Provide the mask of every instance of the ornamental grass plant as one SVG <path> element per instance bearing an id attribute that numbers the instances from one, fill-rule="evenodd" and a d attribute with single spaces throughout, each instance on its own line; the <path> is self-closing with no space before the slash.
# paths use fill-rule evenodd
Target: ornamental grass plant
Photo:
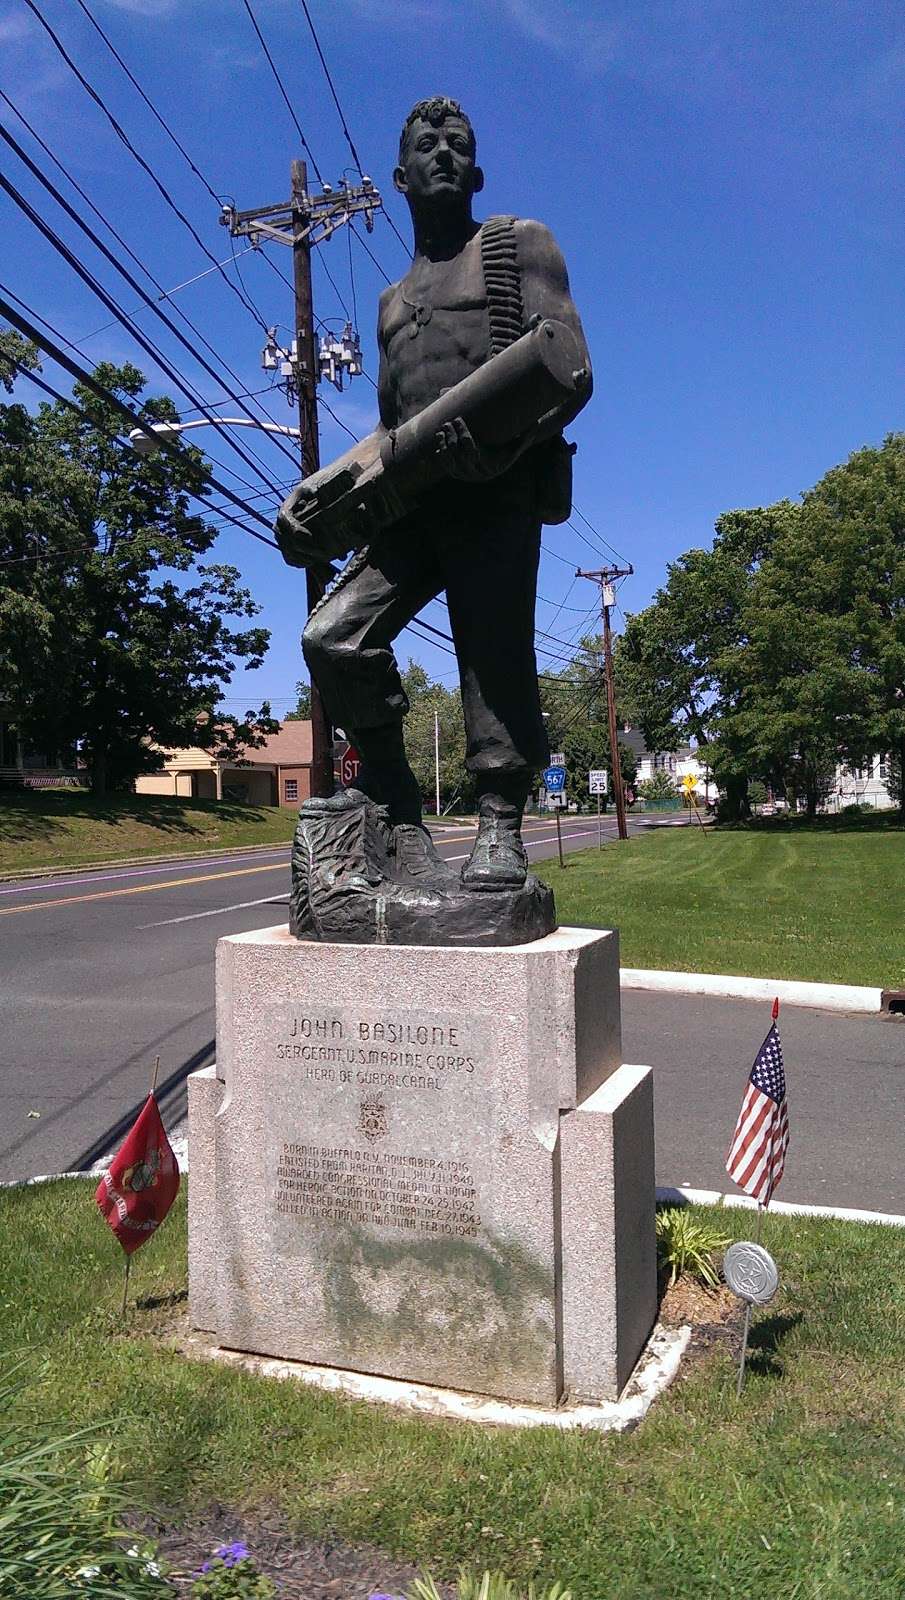
<path id="1" fill-rule="evenodd" d="M 667 1273 L 669 1287 L 673 1286 L 681 1275 L 688 1273 L 696 1277 L 709 1288 L 718 1288 L 720 1280 L 714 1257 L 728 1246 L 729 1240 L 716 1225 L 694 1213 L 685 1205 L 659 1208 L 656 1217 L 656 1232 L 658 1267 L 662 1273 Z"/>
<path id="2" fill-rule="evenodd" d="M 111 1447 L 102 1443 L 103 1429 L 97 1426 L 66 1433 L 51 1423 L 27 1416 L 29 1382 L 24 1362 L 5 1361 L 0 1378 L 0 1595 L 7 1600 L 105 1600 L 109 1597 L 154 1600 L 173 1593 L 160 1572 L 152 1550 L 136 1542 L 134 1534 L 121 1525 L 123 1514 L 134 1501 L 125 1483 L 113 1481 Z"/>

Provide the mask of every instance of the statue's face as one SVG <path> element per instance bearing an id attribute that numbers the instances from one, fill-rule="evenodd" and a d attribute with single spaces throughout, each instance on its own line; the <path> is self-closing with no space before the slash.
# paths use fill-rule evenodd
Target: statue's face
<path id="1" fill-rule="evenodd" d="M 437 126 L 423 119 L 417 121 L 408 129 L 402 162 L 393 175 L 395 186 L 415 206 L 467 201 L 483 187 L 483 175 L 475 162 L 475 148 L 471 133 L 466 123 L 458 117 L 447 117 Z"/>

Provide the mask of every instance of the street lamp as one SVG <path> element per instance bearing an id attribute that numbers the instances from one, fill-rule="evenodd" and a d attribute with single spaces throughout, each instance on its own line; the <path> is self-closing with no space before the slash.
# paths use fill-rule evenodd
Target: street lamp
<path id="1" fill-rule="evenodd" d="M 223 418 L 213 419 L 203 418 L 183 423 L 164 421 L 149 424 L 144 427 L 131 430 L 128 437 L 131 445 L 140 456 L 148 456 L 156 451 L 160 446 L 147 430 L 148 428 L 161 439 L 170 438 L 190 429 L 208 426 L 223 425 L 255 428 L 260 430 L 296 438 L 302 437 L 300 428 L 249 419 Z"/>

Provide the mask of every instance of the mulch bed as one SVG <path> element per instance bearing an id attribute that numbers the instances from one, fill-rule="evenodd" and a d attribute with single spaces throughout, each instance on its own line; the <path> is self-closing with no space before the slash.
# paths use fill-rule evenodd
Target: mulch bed
<path id="1" fill-rule="evenodd" d="M 682 1277 L 670 1289 L 662 1285 L 658 1319 L 666 1326 L 691 1325 L 691 1338 L 674 1383 L 682 1383 L 708 1355 L 718 1349 L 727 1350 L 733 1360 L 738 1361 L 744 1320 L 744 1304 L 723 1284 L 717 1289 L 709 1289 L 691 1277 Z"/>
<path id="2" fill-rule="evenodd" d="M 258 1570 L 275 1582 L 280 1600 L 367 1600 L 372 1593 L 403 1594 L 419 1574 L 419 1568 L 396 1561 L 370 1546 L 352 1546 L 339 1539 L 317 1540 L 291 1534 L 286 1521 L 279 1513 L 262 1510 L 238 1513 L 215 1503 L 188 1521 L 182 1516 L 164 1514 L 141 1519 L 135 1526 L 155 1540 L 177 1594 L 190 1595 L 193 1578 L 203 1561 L 213 1555 L 218 1546 L 239 1541 L 246 1544 Z M 440 1589 L 443 1595 L 452 1597 L 452 1590 Z"/>

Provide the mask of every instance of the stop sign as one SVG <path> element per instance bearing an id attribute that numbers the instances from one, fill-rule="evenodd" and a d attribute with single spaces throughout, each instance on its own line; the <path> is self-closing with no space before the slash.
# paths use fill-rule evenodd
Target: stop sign
<path id="1" fill-rule="evenodd" d="M 340 762 L 340 782 L 344 787 L 354 784 L 359 774 L 361 763 L 360 756 L 354 746 L 349 745 Z"/>

